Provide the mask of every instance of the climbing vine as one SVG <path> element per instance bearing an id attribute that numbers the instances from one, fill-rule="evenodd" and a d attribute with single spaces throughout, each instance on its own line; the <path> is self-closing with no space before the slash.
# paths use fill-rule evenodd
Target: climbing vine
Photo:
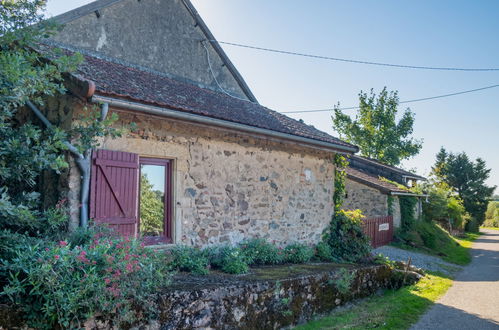
<path id="1" fill-rule="evenodd" d="M 357 262 L 370 253 L 370 247 L 369 240 L 363 232 L 362 223 L 363 216 L 360 210 L 349 211 L 345 211 L 341 209 L 345 196 L 346 173 L 345 169 L 348 165 L 348 160 L 342 155 L 336 154 L 334 159 L 335 171 L 335 175 L 333 200 L 334 212 L 329 226 L 324 233 L 323 242 L 330 248 L 331 260 L 341 262 Z"/>
<path id="2" fill-rule="evenodd" d="M 334 212 L 335 214 L 340 211 L 342 206 L 345 195 L 345 189 L 346 173 L 345 169 L 348 165 L 348 161 L 343 155 L 337 154 L 334 156 L 335 174 L 334 188 L 335 188 L 333 196 Z"/>
<path id="3" fill-rule="evenodd" d="M 401 229 L 404 231 L 410 230 L 415 221 L 415 208 L 418 202 L 417 197 L 407 196 L 399 196 L 399 200 L 401 216 Z"/>
<path id="4" fill-rule="evenodd" d="M 388 196 L 387 199 L 388 215 L 393 215 L 394 213 L 394 197 L 392 196 Z"/>

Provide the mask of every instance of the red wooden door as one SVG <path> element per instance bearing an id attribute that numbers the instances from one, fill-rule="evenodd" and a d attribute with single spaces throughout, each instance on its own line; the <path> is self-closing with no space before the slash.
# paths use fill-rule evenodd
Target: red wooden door
<path id="1" fill-rule="evenodd" d="M 97 223 L 107 224 L 125 236 L 133 236 L 137 235 L 138 213 L 137 201 L 139 181 L 138 180 L 139 158 L 137 154 L 116 151 L 104 150 L 94 150 L 92 157 L 91 187 L 90 202 L 90 217 Z"/>

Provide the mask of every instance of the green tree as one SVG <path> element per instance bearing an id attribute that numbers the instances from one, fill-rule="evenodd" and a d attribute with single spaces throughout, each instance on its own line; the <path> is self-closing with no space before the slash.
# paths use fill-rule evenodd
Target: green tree
<path id="1" fill-rule="evenodd" d="M 399 101 L 398 95 L 396 91 L 388 92 L 386 86 L 377 96 L 372 89 L 369 95 L 361 91 L 359 94 L 359 107 L 355 120 L 342 112 L 338 105 L 334 108 L 333 126 L 342 139 L 359 146 L 361 155 L 376 159 L 390 165 L 398 165 L 402 160 L 407 159 L 419 153 L 422 146 L 422 140 L 418 140 L 411 137 L 413 130 L 415 116 L 408 107 L 397 122 L 397 117 Z"/>
<path id="2" fill-rule="evenodd" d="M 489 177 L 491 169 L 487 169 L 485 161 L 479 158 L 472 162 L 465 152 L 457 154 L 449 153 L 442 147 L 437 156 L 436 162 L 432 169 L 432 174 L 438 182 L 444 183 L 451 187 L 460 197 L 467 212 L 477 221 L 479 225 L 483 223 L 488 202 L 496 187 L 488 187 L 485 182 Z"/>
<path id="3" fill-rule="evenodd" d="M 96 109 L 89 109 L 89 118 L 82 118 L 70 131 L 65 131 L 51 124 L 38 109 L 48 97 L 55 97 L 65 92 L 63 73 L 74 71 L 82 60 L 81 54 L 65 55 L 61 50 L 48 48 L 37 52 L 41 41 L 55 33 L 57 26 L 49 21 L 44 21 L 42 15 L 46 2 L 41 0 L 1 1 L 0 10 L 0 227 L 12 230 L 37 232 L 45 226 L 37 227 L 35 219 L 40 218 L 39 196 L 37 182 L 42 171 L 47 170 L 60 171 L 68 166 L 64 151 L 69 150 L 75 157 L 76 162 L 81 165 L 84 161 L 89 166 L 89 149 L 97 145 L 96 136 L 108 135 L 117 136 L 120 132 L 107 127 L 116 120 L 116 116 L 103 120 L 94 120 L 101 115 Z M 16 116 L 19 110 L 27 106 L 27 110 L 33 111 L 39 119 L 35 122 L 21 123 Z"/>
<path id="4" fill-rule="evenodd" d="M 140 192 L 140 232 L 145 236 L 156 236 L 163 232 L 164 214 L 164 194 L 161 192 L 153 189 L 153 184 L 149 182 L 146 174 L 142 173 L 141 175 Z"/>

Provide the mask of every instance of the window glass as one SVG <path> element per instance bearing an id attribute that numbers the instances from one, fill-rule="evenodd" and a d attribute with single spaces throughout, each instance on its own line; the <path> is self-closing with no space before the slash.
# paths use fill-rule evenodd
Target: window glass
<path id="1" fill-rule="evenodd" d="M 165 166 L 159 165 L 146 165 L 141 165 L 140 200 L 140 233 L 144 236 L 162 236 L 164 231 L 165 215 Z"/>

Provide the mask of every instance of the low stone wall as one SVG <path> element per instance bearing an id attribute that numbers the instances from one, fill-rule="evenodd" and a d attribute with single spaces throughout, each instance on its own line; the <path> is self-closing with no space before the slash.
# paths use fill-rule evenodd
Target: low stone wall
<path id="1" fill-rule="evenodd" d="M 336 307 L 350 301 L 371 295 L 380 290 L 388 288 L 399 288 L 405 276 L 407 284 L 417 281 L 419 275 L 410 271 L 406 277 L 401 271 L 383 265 L 357 266 L 320 263 L 319 264 L 291 265 L 254 268 L 250 274 L 237 276 L 211 272 L 207 276 L 184 274 L 179 274 L 174 277 L 173 284 L 159 294 L 158 306 L 160 313 L 159 319 L 146 324 L 136 325 L 133 329 L 161 330 L 174 329 L 276 329 L 307 322 L 315 315 L 329 312 Z M 7 306 L 0 306 L 0 329 L 22 329 L 22 317 Z M 116 329 L 105 320 L 88 320 L 85 325 L 85 329 Z"/>
<path id="2" fill-rule="evenodd" d="M 368 296 L 382 289 L 400 286 L 400 276 L 393 276 L 393 272 L 389 267 L 380 265 L 355 268 L 347 266 L 354 275 L 350 288 L 345 294 L 338 290 L 337 283 L 343 280 L 338 265 L 326 264 L 308 265 L 256 269 L 254 274 L 237 277 L 183 277 L 177 280 L 177 284 L 162 295 L 160 304 L 161 316 L 159 324 L 161 329 L 198 329 L 202 328 L 225 329 L 274 329 L 306 322 L 311 319 L 313 315 L 327 312 L 338 306 L 354 299 Z"/>

